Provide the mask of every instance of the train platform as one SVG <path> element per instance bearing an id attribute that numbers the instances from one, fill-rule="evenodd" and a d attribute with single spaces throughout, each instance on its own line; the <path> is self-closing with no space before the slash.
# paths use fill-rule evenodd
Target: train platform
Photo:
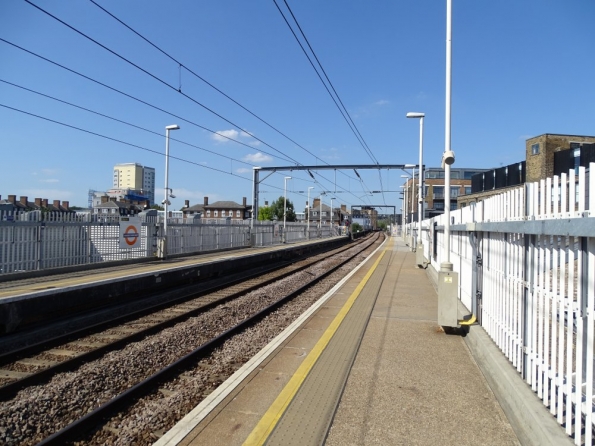
<path id="1" fill-rule="evenodd" d="M 547 410 L 520 379 L 516 383 L 500 360 L 497 351 L 480 327 L 472 327 L 468 334 L 446 334 L 437 324 L 437 293 L 428 271 L 415 267 L 415 255 L 400 239 L 391 238 L 329 293 L 156 442 L 156 446 L 191 445 L 401 445 L 441 445 L 572 444 Z M 512 381 L 507 394 L 504 381 Z"/>
<path id="2" fill-rule="evenodd" d="M 50 271 L 42 270 L 0 276 L 0 333 L 10 333 L 31 323 L 58 318 L 66 314 L 88 311 L 162 289 L 170 287 L 195 283 L 226 274 L 233 274 L 248 267 L 265 267 L 276 262 L 297 258 L 305 254 L 323 249 L 332 249 L 350 241 L 345 235 L 323 239 L 313 239 L 289 244 L 228 250 L 173 257 L 164 260 L 145 258 L 107 264 L 94 264 L 60 268 Z"/>

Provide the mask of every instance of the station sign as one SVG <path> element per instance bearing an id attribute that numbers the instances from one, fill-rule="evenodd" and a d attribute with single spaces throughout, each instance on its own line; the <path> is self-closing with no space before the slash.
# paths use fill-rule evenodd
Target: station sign
<path id="1" fill-rule="evenodd" d="M 119 244 L 120 249 L 127 249 L 136 248 L 141 246 L 141 229 L 142 225 L 140 217 L 120 217 Z"/>

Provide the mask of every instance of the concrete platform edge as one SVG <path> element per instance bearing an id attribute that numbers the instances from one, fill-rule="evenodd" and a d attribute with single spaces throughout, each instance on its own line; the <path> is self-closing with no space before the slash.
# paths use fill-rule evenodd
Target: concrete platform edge
<path id="1" fill-rule="evenodd" d="M 173 446 L 178 444 L 203 420 L 247 377 L 264 361 L 280 347 L 285 341 L 290 336 L 339 290 L 358 270 L 368 264 L 375 254 L 384 248 L 390 239 L 387 238 L 382 244 L 361 263 L 333 287 L 312 306 L 251 359 L 239 369 L 204 400 L 153 444 L 153 446 Z"/>
<path id="2" fill-rule="evenodd" d="M 498 401 L 522 445 L 570 445 L 575 444 L 564 430 L 518 373 L 487 333 L 479 324 L 470 327 L 469 333 L 465 337 L 465 342 L 488 384 Z M 436 284 L 438 274 L 431 265 L 427 269 L 428 277 Z M 459 314 L 465 314 L 469 312 L 459 300 Z"/>

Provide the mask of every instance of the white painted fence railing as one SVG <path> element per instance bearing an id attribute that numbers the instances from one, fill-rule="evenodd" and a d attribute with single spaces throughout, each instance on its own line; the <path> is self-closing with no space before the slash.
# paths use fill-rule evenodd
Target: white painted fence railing
<path id="1" fill-rule="evenodd" d="M 475 312 L 481 324 L 506 357 L 577 444 L 593 445 L 595 302 L 595 163 L 591 163 L 587 172 L 584 167 L 560 176 L 525 185 L 451 213 L 451 248 L 450 259 L 459 275 L 459 299 L 469 311 Z M 437 271 L 443 261 L 444 215 L 423 221 L 422 239 L 425 257 Z"/>
<path id="2" fill-rule="evenodd" d="M 119 216 L 105 216 L 45 214 L 36 211 L 27 213 L 16 213 L 0 212 L 0 274 L 130 259 L 156 256 L 158 241 L 163 235 L 163 219 L 158 217 L 143 217 L 140 235 L 140 246 L 130 249 L 120 249 L 119 244 Z M 249 246 L 268 246 L 282 242 L 282 228 L 270 222 L 257 222 L 252 229 L 248 221 L 237 220 L 205 220 L 191 224 L 171 218 L 168 222 L 168 255 L 185 254 Z M 306 224 L 288 223 L 285 242 L 289 243 L 308 239 Z M 322 231 L 315 227 L 310 227 L 310 238 L 330 237 L 338 234 L 329 227 L 323 226 Z"/>

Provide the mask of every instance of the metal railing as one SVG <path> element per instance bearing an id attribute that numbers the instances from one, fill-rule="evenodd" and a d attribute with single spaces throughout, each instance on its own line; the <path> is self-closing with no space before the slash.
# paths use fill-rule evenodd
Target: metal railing
<path id="1" fill-rule="evenodd" d="M 39 211 L 14 213 L 0 211 L 0 274 L 96 263 L 153 257 L 157 255 L 158 242 L 163 236 L 163 218 L 154 216 L 142 217 L 138 244 L 133 248 L 120 249 L 120 217 L 115 215 L 69 214 L 43 214 Z M 250 221 L 217 219 L 196 220 L 190 223 L 181 219 L 168 219 L 167 255 L 179 255 L 251 246 L 264 246 L 341 235 L 327 224 L 321 229 L 312 224 L 308 235 L 306 224 L 288 222 L 284 241 L 282 227 L 272 222 L 255 222 L 254 227 L 250 227 Z"/>
<path id="2" fill-rule="evenodd" d="M 577 178 L 574 171 L 496 195 L 475 205 L 451 212 L 450 260 L 459 274 L 459 298 L 467 309 L 474 312 L 483 327 L 515 368 L 577 444 L 593 444 L 594 411 L 595 267 L 595 162 L 587 169 L 579 167 Z M 443 261 L 444 215 L 424 221 L 423 242 L 424 256 L 437 271 Z"/>

